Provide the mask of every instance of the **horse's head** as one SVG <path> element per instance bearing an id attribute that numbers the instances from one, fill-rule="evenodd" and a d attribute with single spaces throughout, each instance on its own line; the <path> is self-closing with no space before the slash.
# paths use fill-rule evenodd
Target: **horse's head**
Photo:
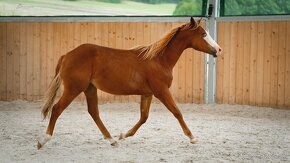
<path id="1" fill-rule="evenodd" d="M 215 57 L 217 57 L 217 55 L 221 54 L 222 49 L 221 48 L 212 38 L 207 31 L 204 30 L 200 25 L 201 20 L 200 20 L 196 22 L 191 16 L 191 20 L 190 23 L 186 24 L 183 28 L 181 26 L 181 30 L 183 34 L 183 35 L 188 42 L 188 47 L 192 48 L 196 50 L 204 52 L 212 55 Z"/>

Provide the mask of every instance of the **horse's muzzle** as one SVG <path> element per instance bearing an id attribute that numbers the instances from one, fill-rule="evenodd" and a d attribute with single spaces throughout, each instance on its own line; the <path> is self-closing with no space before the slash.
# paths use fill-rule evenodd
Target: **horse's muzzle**
<path id="1" fill-rule="evenodd" d="M 216 58 L 217 56 L 217 50 L 216 49 L 212 49 L 211 55 Z"/>
<path id="2" fill-rule="evenodd" d="M 219 54 L 220 56 L 222 52 L 222 49 L 219 47 L 213 51 L 212 56 L 216 58 Z"/>

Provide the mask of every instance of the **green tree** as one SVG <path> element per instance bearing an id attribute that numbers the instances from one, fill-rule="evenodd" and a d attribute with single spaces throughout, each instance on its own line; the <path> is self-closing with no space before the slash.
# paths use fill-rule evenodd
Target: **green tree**
<path id="1" fill-rule="evenodd" d="M 97 1 L 111 3 L 121 3 L 123 1 L 121 0 L 97 0 Z"/>
<path id="2" fill-rule="evenodd" d="M 168 3 L 177 3 L 181 0 L 132 0 L 132 1 L 145 3 L 152 4 Z"/>
<path id="3" fill-rule="evenodd" d="M 182 15 L 201 15 L 202 13 L 202 0 L 181 0 L 176 7 L 174 13 L 173 11 L 173 15 L 177 15 L 175 16 Z"/>
<path id="4" fill-rule="evenodd" d="M 224 0 L 225 4 L 225 15 L 264 15 L 283 14 L 290 14 L 290 0 Z"/>
<path id="5" fill-rule="evenodd" d="M 241 13 L 239 5 L 236 0 L 232 0 L 228 1 L 225 0 L 225 15 L 239 15 L 243 14 Z"/>
<path id="6" fill-rule="evenodd" d="M 260 15 L 275 14 L 281 14 L 283 12 L 279 6 L 277 5 L 277 1 L 275 0 L 276 1 L 272 0 L 263 0 L 256 4 L 258 7 L 258 9 L 256 13 Z"/>

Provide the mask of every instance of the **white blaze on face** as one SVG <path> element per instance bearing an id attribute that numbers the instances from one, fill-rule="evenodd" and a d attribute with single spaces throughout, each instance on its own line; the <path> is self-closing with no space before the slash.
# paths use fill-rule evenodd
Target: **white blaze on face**
<path id="1" fill-rule="evenodd" d="M 221 49 L 219 45 L 215 42 L 207 31 L 206 32 L 206 37 L 204 37 L 204 40 L 210 45 L 216 49 L 217 53 L 218 56 L 221 52 Z"/>

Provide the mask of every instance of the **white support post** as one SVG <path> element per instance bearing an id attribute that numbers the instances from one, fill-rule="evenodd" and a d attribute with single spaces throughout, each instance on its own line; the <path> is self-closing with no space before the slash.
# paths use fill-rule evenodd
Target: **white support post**
<path id="1" fill-rule="evenodd" d="M 205 58 L 205 103 L 210 104 L 215 103 L 216 93 L 216 59 L 211 55 L 207 54 Z M 217 24 L 218 12 L 218 8 L 219 0 L 209 0 L 209 4 L 212 4 L 213 6 L 213 11 L 211 16 L 206 23 L 206 26 L 209 33 L 216 42 L 217 40 Z"/>

